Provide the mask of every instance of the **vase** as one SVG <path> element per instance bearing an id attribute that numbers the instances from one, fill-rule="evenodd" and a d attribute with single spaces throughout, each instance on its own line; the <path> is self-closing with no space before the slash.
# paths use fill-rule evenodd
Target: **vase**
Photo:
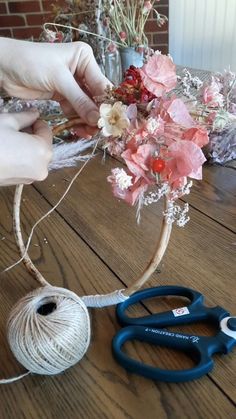
<path id="1" fill-rule="evenodd" d="M 108 79 L 116 86 L 118 86 L 122 80 L 121 60 L 119 51 L 115 50 L 114 52 L 108 52 L 108 50 L 105 54 L 105 74 Z"/>
<path id="2" fill-rule="evenodd" d="M 143 66 L 144 57 L 142 51 L 141 53 L 137 51 L 136 51 L 134 47 L 123 47 L 125 48 L 120 48 L 121 66 L 122 70 L 122 74 L 132 65 L 139 68 Z"/>

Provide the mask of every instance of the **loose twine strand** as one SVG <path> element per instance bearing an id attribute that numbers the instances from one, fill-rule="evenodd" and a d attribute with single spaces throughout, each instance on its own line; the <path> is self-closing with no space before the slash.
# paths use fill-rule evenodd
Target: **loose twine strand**
<path id="1" fill-rule="evenodd" d="M 73 184 L 78 177 L 95 154 L 98 145 L 99 139 L 98 137 L 94 146 L 91 154 L 88 159 L 84 162 L 82 166 L 75 175 L 74 175 L 65 191 L 61 197 L 55 205 L 34 224 L 29 235 L 26 246 L 25 247 L 22 238 L 20 238 L 19 234 L 16 236 L 21 254 L 21 258 L 17 261 L 2 271 L 2 274 L 9 271 L 19 264 L 25 259 L 35 230 L 37 226 L 55 210 L 66 196 L 70 190 Z M 21 196 L 23 188 L 23 185 L 18 185 L 16 188 L 16 192 L 14 202 L 14 206 L 15 220 L 19 219 L 20 208 Z M 43 285 L 49 284 L 42 276 L 40 273 L 36 279 Z M 15 233 L 20 231 L 20 227 L 19 222 L 15 224 L 17 228 Z"/>

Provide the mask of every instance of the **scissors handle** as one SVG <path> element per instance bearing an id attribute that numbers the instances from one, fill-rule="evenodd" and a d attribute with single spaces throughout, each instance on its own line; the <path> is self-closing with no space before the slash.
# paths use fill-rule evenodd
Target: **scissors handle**
<path id="1" fill-rule="evenodd" d="M 127 300 L 117 306 L 116 311 L 117 318 L 121 326 L 137 325 L 161 327 L 168 327 L 166 326 L 185 324 L 203 320 L 208 320 L 214 322 L 218 325 L 221 319 L 229 314 L 226 310 L 220 307 L 207 307 L 203 305 L 204 298 L 202 294 L 189 288 L 178 286 L 160 286 L 142 290 L 135 293 Z M 180 296 L 188 298 L 191 302 L 185 307 L 180 307 L 179 309 L 148 315 L 143 317 L 135 318 L 129 317 L 125 312 L 127 308 L 141 301 L 155 297 L 160 297 L 162 296 Z"/>
<path id="2" fill-rule="evenodd" d="M 126 369 L 131 372 L 156 380 L 168 382 L 182 382 L 197 379 L 212 370 L 214 364 L 211 355 L 216 352 L 227 352 L 227 340 L 231 339 L 226 336 L 221 332 L 213 338 L 194 336 L 181 333 L 172 333 L 167 330 L 141 326 L 129 326 L 120 330 L 113 339 L 112 344 L 113 354 L 116 360 Z M 122 346 L 126 341 L 134 340 L 143 341 L 153 344 L 173 348 L 181 351 L 187 353 L 197 364 L 194 368 L 182 370 L 166 370 L 148 365 L 143 364 L 140 362 L 131 358 L 122 351 Z"/>

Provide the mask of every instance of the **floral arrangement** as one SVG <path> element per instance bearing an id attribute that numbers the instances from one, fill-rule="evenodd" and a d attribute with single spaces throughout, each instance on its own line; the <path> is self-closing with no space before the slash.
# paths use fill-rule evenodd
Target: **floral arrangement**
<path id="1" fill-rule="evenodd" d="M 224 164 L 225 163 L 236 158 L 236 143 L 235 139 L 236 133 L 236 75 L 234 72 L 227 70 L 222 73 L 217 73 L 210 76 L 204 83 L 196 77 L 192 77 L 189 71 L 184 68 L 184 76 L 180 78 L 180 82 L 182 89 L 182 94 L 191 100 L 187 103 L 190 109 L 192 104 L 192 113 L 197 120 L 208 128 L 209 134 L 209 143 L 204 151 L 207 157 L 213 162 Z"/>
<path id="2" fill-rule="evenodd" d="M 167 17 L 159 13 L 154 7 L 155 1 L 139 0 L 135 1 L 131 0 L 103 0 L 103 24 L 106 29 L 107 35 L 110 39 L 113 39 L 118 42 L 124 47 L 134 47 L 140 49 L 148 46 L 148 41 L 144 31 L 147 20 L 152 10 L 156 17 L 157 25 L 161 26 L 168 20 Z"/>
<path id="3" fill-rule="evenodd" d="M 207 144 L 209 140 L 207 130 L 204 125 L 192 117 L 185 103 L 172 92 L 176 85 L 177 79 L 175 66 L 170 56 L 163 55 L 158 51 L 151 56 L 142 68 L 131 67 L 126 71 L 124 80 L 119 86 L 109 90 L 104 98 L 100 98 L 100 118 L 98 123 L 103 146 L 111 155 L 121 158 L 126 166 L 114 168 L 108 179 L 112 186 L 113 194 L 131 205 L 137 205 L 137 217 L 139 221 L 142 206 L 154 203 L 164 196 L 168 203 L 165 216 L 169 223 L 176 221 L 177 225 L 184 226 L 189 219 L 187 213 L 189 204 L 185 204 L 183 208 L 176 204 L 176 200 L 185 194 L 189 194 L 193 179 L 202 179 L 202 165 L 206 160 L 201 148 Z"/>

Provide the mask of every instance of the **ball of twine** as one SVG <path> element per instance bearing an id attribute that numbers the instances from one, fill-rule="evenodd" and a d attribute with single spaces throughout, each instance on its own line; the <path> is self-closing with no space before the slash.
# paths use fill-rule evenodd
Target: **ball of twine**
<path id="1" fill-rule="evenodd" d="M 87 308 L 81 299 L 74 293 L 69 290 L 62 288 L 50 286 L 46 286 L 37 289 L 27 295 L 17 302 L 10 313 L 7 326 L 7 334 L 10 347 L 17 360 L 29 371 L 33 373 L 47 375 L 52 375 L 60 373 L 77 363 L 87 351 L 90 341 L 90 321 Z"/>

